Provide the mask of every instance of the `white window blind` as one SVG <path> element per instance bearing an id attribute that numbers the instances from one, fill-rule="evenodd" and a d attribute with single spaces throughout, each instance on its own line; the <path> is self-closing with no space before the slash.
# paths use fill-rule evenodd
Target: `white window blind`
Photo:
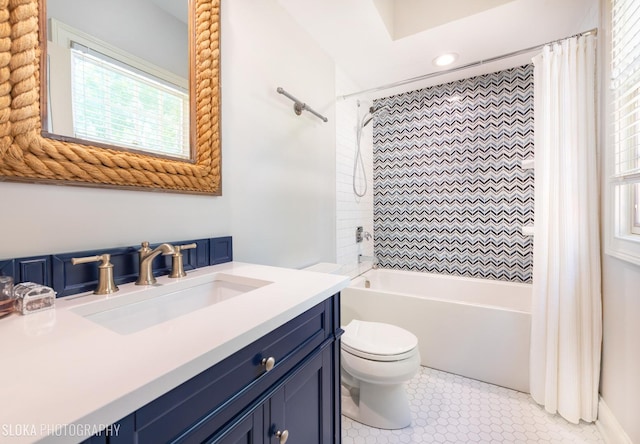
<path id="1" fill-rule="evenodd" d="M 640 0 L 612 0 L 612 64 L 611 68 L 612 78 L 613 103 L 614 161 L 614 174 L 618 180 L 628 183 L 640 182 Z"/>
<path id="2" fill-rule="evenodd" d="M 609 63 L 602 67 L 610 80 L 610 87 L 603 90 L 608 112 L 603 116 L 606 123 L 604 130 L 604 139 L 606 143 L 606 163 L 609 179 L 606 184 L 604 215 L 605 229 L 605 253 L 640 266 L 640 0 L 609 0 L 604 3 L 603 13 L 609 23 L 611 32 L 602 34 L 604 54 Z"/>
<path id="3" fill-rule="evenodd" d="M 72 72 L 72 111 L 75 137 L 86 140 L 95 141 L 182 158 L 190 158 L 189 137 L 189 101 L 188 92 L 184 90 L 97 52 L 75 44 L 71 50 Z"/>

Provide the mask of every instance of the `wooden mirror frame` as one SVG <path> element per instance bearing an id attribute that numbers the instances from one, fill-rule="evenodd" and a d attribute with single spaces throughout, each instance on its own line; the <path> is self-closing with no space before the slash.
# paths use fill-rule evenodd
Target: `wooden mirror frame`
<path id="1" fill-rule="evenodd" d="M 196 157 L 195 162 L 175 160 L 137 153 L 45 138 L 42 133 L 40 86 L 44 56 L 40 42 L 45 30 L 44 0 L 0 0 L 0 180 L 44 183 L 216 195 L 221 195 L 220 116 L 220 0 L 191 0 L 190 20 L 194 25 L 190 30 L 190 100 L 195 111 L 190 118 L 191 132 L 195 137 Z"/>

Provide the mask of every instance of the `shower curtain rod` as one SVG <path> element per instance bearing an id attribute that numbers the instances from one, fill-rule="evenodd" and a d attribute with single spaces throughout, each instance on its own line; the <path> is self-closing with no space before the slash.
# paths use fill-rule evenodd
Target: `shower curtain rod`
<path id="1" fill-rule="evenodd" d="M 597 27 L 568 37 L 566 37 L 532 47 L 505 54 L 487 59 L 474 62 L 446 70 L 438 71 L 411 78 L 360 91 L 343 95 L 338 97 L 344 100 L 348 98 L 372 92 L 376 92 L 419 81 L 428 79 L 474 67 L 508 58 L 513 57 L 537 50 L 541 49 L 546 46 L 565 40 L 569 38 L 584 36 L 591 34 L 597 34 Z"/>

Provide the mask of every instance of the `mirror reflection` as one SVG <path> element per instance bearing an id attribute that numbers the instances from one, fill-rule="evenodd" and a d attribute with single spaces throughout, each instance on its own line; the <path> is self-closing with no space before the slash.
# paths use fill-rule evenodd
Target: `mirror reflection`
<path id="1" fill-rule="evenodd" d="M 195 158 L 191 148 L 189 117 L 189 49 L 188 0 L 47 0 L 47 68 L 46 103 L 43 107 L 43 127 L 45 136 L 62 140 L 89 143 L 93 145 L 115 147 L 186 160 Z"/>

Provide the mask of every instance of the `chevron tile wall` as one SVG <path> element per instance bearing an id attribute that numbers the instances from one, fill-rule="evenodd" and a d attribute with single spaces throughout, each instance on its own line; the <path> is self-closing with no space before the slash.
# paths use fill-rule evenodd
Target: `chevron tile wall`
<path id="1" fill-rule="evenodd" d="M 531 282 L 533 238 L 521 235 L 521 225 L 533 225 L 533 170 L 523 170 L 520 163 L 522 159 L 533 157 L 533 65 L 515 68 L 376 100 L 374 106 L 387 108 L 374 121 L 374 249 L 382 267 L 519 282 Z"/>

